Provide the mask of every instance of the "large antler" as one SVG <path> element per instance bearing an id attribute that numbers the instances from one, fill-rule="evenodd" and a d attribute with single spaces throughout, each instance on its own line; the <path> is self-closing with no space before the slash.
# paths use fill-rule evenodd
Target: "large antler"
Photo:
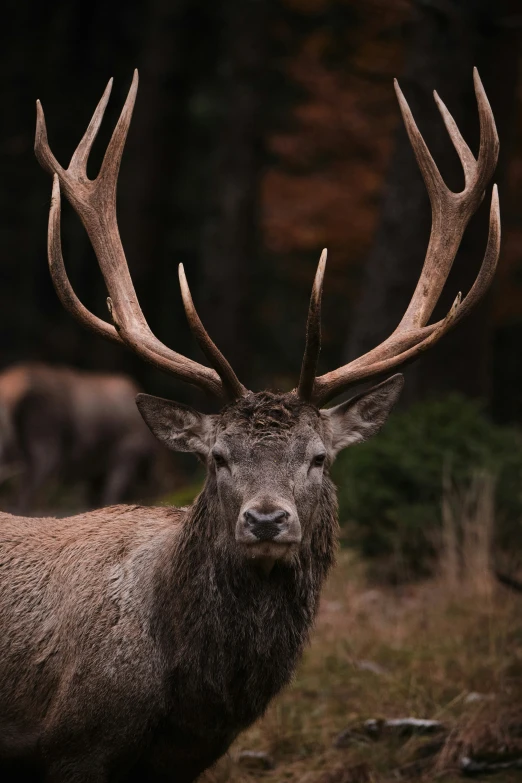
<path id="1" fill-rule="evenodd" d="M 112 87 L 111 79 L 97 107 L 85 134 L 73 155 L 69 167 L 64 170 L 54 156 L 49 147 L 43 110 L 38 100 L 35 150 L 38 161 L 54 178 L 49 224 L 48 243 L 49 266 L 56 291 L 66 309 L 82 323 L 100 335 L 116 342 L 125 344 L 150 363 L 220 398 L 235 399 L 246 392 L 227 361 L 207 334 L 195 310 L 182 266 L 179 271 L 184 305 L 190 327 L 213 368 L 208 368 L 177 353 L 160 342 L 151 331 L 141 310 L 129 272 L 118 229 L 116 211 L 116 188 L 121 159 L 131 119 L 138 86 L 138 75 L 136 71 L 123 109 L 110 141 L 98 176 L 93 180 L 88 179 L 86 168 L 89 155 L 103 118 Z M 61 187 L 69 201 L 81 219 L 94 249 L 109 295 L 107 302 L 112 317 L 113 325 L 98 318 L 86 309 L 75 295 L 65 270 L 62 256 L 60 235 Z"/>
<path id="2" fill-rule="evenodd" d="M 412 360 L 434 344 L 472 309 L 483 296 L 491 283 L 497 265 L 500 247 L 500 221 L 497 187 L 493 188 L 487 245 L 481 268 L 472 287 L 462 302 L 459 294 L 447 316 L 437 323 L 427 325 L 447 279 L 466 227 L 482 200 L 485 188 L 494 171 L 498 156 L 499 143 L 492 111 L 478 74 L 474 68 L 474 83 L 480 122 L 480 146 L 477 160 L 473 155 L 444 104 L 435 92 L 434 97 L 464 170 L 465 184 L 463 191 L 455 193 L 447 188 L 419 131 L 397 81 L 395 87 L 405 125 L 430 198 L 432 213 L 432 227 L 427 253 L 420 277 L 407 310 L 393 334 L 371 351 L 338 369 L 315 378 L 320 345 L 320 305 L 326 253 L 322 254 L 315 280 L 309 310 L 306 347 L 298 389 L 299 396 L 320 406 L 353 385 L 371 377 L 384 374 Z"/>

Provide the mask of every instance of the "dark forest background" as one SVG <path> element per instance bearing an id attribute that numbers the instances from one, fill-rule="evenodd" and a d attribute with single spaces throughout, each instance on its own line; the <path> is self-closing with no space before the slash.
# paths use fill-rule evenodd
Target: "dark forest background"
<path id="1" fill-rule="evenodd" d="M 198 393 L 158 373 L 130 354 L 87 333 L 64 312 L 52 288 L 46 264 L 46 229 L 51 183 L 34 158 L 35 99 L 40 98 L 45 109 L 51 147 L 62 164 L 67 164 L 111 75 L 115 80 L 113 95 L 89 168 L 94 175 L 130 84 L 134 66 L 140 70 L 140 88 L 119 181 L 119 221 L 127 257 L 144 311 L 156 335 L 176 350 L 202 360 L 186 326 L 178 289 L 177 264 L 183 261 L 202 319 L 247 386 L 291 388 L 297 380 L 303 348 L 307 301 L 321 247 L 330 249 L 324 301 L 324 342 L 321 372 L 340 364 L 386 337 L 401 317 L 421 268 L 429 233 L 430 205 L 402 126 L 391 80 L 396 75 L 447 182 L 458 190 L 464 177 L 430 93 L 436 88 L 475 150 L 478 138 L 478 120 L 472 85 L 472 66 L 478 66 L 496 117 L 502 146 L 498 173 L 503 223 L 502 259 L 493 292 L 474 315 L 408 371 L 406 403 L 451 389 L 485 399 L 497 420 L 512 421 L 522 419 L 522 125 L 520 76 L 522 11 L 517 0 L 162 0 L 119 2 L 60 0 L 45 3 L 19 0 L 5 3 L 0 48 L 1 125 L 0 130 L 0 367 L 25 358 L 132 373 L 148 391 L 203 405 Z M 80 220 L 66 208 L 63 223 L 64 254 L 71 279 L 84 303 L 105 318 L 105 290 Z M 482 207 L 468 230 L 440 307 L 447 309 L 459 289 L 467 290 L 480 264 L 486 237 L 487 206 Z"/>

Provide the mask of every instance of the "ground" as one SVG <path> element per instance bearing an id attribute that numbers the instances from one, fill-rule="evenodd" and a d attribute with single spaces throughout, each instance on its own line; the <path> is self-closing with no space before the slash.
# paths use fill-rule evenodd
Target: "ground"
<path id="1" fill-rule="evenodd" d="M 249 783 L 262 780 L 266 783 L 387 783 L 393 781 L 455 781 L 464 779 L 458 763 L 467 754 L 497 762 L 522 756 L 522 596 L 493 583 L 486 574 L 458 585 L 442 577 L 423 584 L 398 588 L 369 586 L 362 565 L 345 550 L 325 590 L 317 626 L 293 684 L 271 706 L 265 717 L 237 740 L 228 757 L 204 777 L 213 783 Z M 407 717 L 434 719 L 443 723 L 443 730 L 430 735 L 398 736 L 396 731 L 381 729 L 377 737 L 369 736 L 363 721 Z M 497 783 L 520 780 L 521 769 L 497 772 L 492 779 Z M 268 758 L 241 761 L 241 751 L 262 751 Z M 274 769 L 262 769 L 272 761 Z"/>

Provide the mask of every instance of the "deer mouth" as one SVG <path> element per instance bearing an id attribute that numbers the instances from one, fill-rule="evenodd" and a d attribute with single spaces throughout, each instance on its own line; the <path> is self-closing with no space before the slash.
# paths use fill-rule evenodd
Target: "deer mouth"
<path id="1" fill-rule="evenodd" d="M 259 568 L 266 573 L 269 573 L 276 562 L 288 562 L 292 560 L 297 550 L 299 543 L 298 541 L 284 541 L 280 542 L 272 541 L 257 541 L 259 542 L 245 543 L 243 545 L 247 560 L 254 566 Z"/>

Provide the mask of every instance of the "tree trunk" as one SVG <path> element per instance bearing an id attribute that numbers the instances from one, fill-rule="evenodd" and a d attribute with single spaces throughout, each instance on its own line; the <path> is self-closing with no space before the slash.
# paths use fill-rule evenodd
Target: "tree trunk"
<path id="1" fill-rule="evenodd" d="M 247 363 L 249 290 L 250 268 L 258 246 L 258 209 L 259 183 L 263 158 L 263 111 L 266 93 L 265 74 L 268 44 L 270 0 L 226 0 L 223 4 L 223 26 L 220 99 L 222 107 L 221 125 L 215 156 L 211 192 L 210 213 L 203 242 L 201 315 L 212 337 L 230 361 L 241 379 L 248 383 L 249 367 Z"/>
<path id="2" fill-rule="evenodd" d="M 461 168 L 431 97 L 432 89 L 437 90 L 453 115 L 464 137 L 475 151 L 478 147 L 478 114 L 473 90 L 472 67 L 478 66 L 496 118 L 501 144 L 509 135 L 516 95 L 516 65 L 518 37 L 515 30 L 502 23 L 503 14 L 509 13 L 511 2 L 500 4 L 491 0 L 454 0 L 450 2 L 419 3 L 401 85 L 420 129 L 448 185 L 458 191 L 464 186 Z M 347 343 L 347 360 L 362 354 L 384 339 L 397 325 L 408 303 L 420 273 L 429 237 L 430 211 L 427 194 L 403 125 L 398 130 L 395 149 L 385 190 L 380 227 L 363 275 L 361 294 Z M 410 402 L 440 391 L 457 390 L 468 395 L 488 398 L 490 391 L 491 327 L 489 298 L 485 301 L 460 325 L 435 348 L 406 370 L 405 399 Z M 458 290 L 465 293 L 473 282 L 485 249 L 490 191 L 465 235 L 435 317 L 439 317 L 448 310 Z M 506 156 L 505 148 L 501 154 L 500 169 L 495 176 L 498 183 Z M 498 65 L 501 61 L 504 76 L 499 78 Z"/>

